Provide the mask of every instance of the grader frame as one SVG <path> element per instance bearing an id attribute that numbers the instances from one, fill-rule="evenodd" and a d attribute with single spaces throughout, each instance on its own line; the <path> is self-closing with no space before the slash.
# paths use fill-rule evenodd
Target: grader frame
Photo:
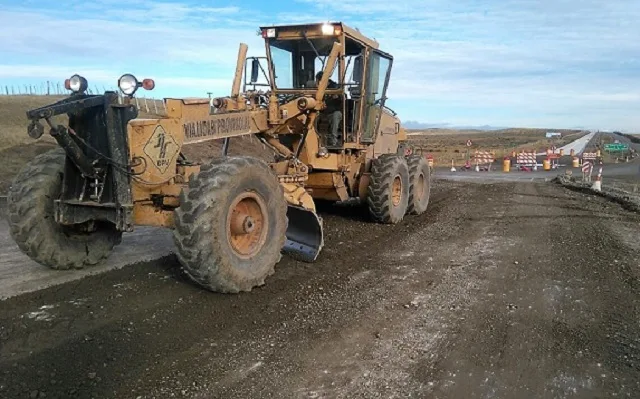
<path id="1" fill-rule="evenodd" d="M 12 235 L 22 250 L 35 260 L 55 269 L 80 268 L 100 262 L 119 243 L 122 233 L 141 225 L 173 228 L 178 258 L 191 278 L 205 288 L 221 292 L 248 291 L 263 284 L 284 252 L 306 262 L 315 261 L 324 243 L 321 219 L 317 215 L 313 198 L 337 201 L 358 198 L 366 203 L 374 220 L 386 223 L 399 223 L 407 213 L 424 213 L 429 200 L 430 170 L 424 158 L 404 143 L 406 136 L 395 113 L 384 106 L 393 57 L 379 50 L 377 43 L 341 23 L 261 27 L 267 57 L 247 57 L 247 45 L 241 43 L 230 97 L 210 99 L 165 99 L 167 116 L 140 120 L 130 100 L 139 86 L 152 90 L 154 81 L 139 82 L 131 74 L 122 76 L 118 83 L 128 99 L 121 105 L 115 92 L 98 95 L 85 95 L 86 80 L 76 75 L 66 83 L 73 93 L 68 99 L 26 113 L 30 120 L 29 135 L 37 139 L 45 131 L 39 120 L 44 119 L 61 148 L 36 158 L 16 177 L 9 196 Z M 267 163 L 251 157 L 228 157 L 229 139 L 253 134 L 274 152 L 274 161 Z M 320 116 L 329 97 L 342 113 L 339 146 L 324 146 Z M 212 140 L 223 140 L 222 156 L 203 165 L 188 161 L 182 153 L 182 147 Z M 69 127 L 53 125 L 51 117 L 65 113 L 69 116 Z M 259 91 L 258 72 L 262 70 L 267 92 Z M 320 70 L 323 74 L 317 83 L 313 79 Z M 337 81 L 329 85 L 332 74 Z M 244 91 L 239 92 L 244 77 Z M 346 73 L 353 64 L 350 77 Z"/>

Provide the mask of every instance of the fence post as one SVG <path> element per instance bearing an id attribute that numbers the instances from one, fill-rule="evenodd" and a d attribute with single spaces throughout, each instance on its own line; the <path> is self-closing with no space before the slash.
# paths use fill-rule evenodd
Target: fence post
<path id="1" fill-rule="evenodd" d="M 149 113 L 149 108 L 147 102 L 147 100 L 146 95 L 144 98 L 143 96 L 145 108 L 147 113 Z"/>
<path id="2" fill-rule="evenodd" d="M 154 98 L 153 102 L 154 104 L 155 114 L 158 115 L 157 102 Z"/>

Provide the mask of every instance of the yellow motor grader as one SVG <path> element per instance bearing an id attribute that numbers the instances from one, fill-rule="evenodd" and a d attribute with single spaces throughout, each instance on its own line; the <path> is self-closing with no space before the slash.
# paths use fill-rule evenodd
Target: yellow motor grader
<path id="1" fill-rule="evenodd" d="M 431 171 L 425 159 L 406 144 L 405 132 L 394 112 L 385 105 L 393 57 L 378 49 L 378 43 L 341 23 L 313 24 L 263 27 L 259 29 L 265 42 L 266 57 L 247 57 L 247 45 L 241 43 L 230 97 L 185 99 L 165 98 L 166 116 L 148 119 L 139 118 L 131 99 L 139 88 L 154 89 L 155 81 L 126 74 L 117 81 L 124 98 L 112 90 L 99 95 L 87 95 L 87 79 L 75 74 L 64 83 L 72 95 L 49 106 L 28 111 L 28 134 L 36 139 L 44 135 L 43 119 L 60 147 L 34 158 L 15 178 L 8 197 L 11 235 L 21 249 L 34 260 L 53 269 L 76 269 L 100 263 L 121 240 L 122 233 L 133 231 L 134 226 L 160 226 L 173 229 L 177 257 L 192 280 L 212 291 L 234 293 L 262 285 L 284 253 L 306 262 L 315 261 L 323 246 L 322 220 L 316 214 L 314 199 L 341 201 L 359 199 L 367 205 L 374 220 L 384 223 L 399 223 L 407 213 L 419 214 L 425 211 L 429 202 Z M 273 152 L 273 161 L 266 162 L 250 156 L 228 156 L 229 140 L 252 134 Z M 222 140 L 222 155 L 202 164 L 192 162 L 183 155 L 183 147 L 213 140 Z M 53 116 L 68 114 L 68 126 L 53 124 Z"/>

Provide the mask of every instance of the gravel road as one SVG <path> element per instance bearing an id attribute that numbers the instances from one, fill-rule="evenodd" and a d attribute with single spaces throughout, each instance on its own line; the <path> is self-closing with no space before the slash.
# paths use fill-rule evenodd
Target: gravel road
<path id="1" fill-rule="evenodd" d="M 357 209 L 347 207 L 324 211 L 328 241 L 316 264 L 303 264 L 284 257 L 265 287 L 243 295 L 222 295 L 206 292 L 186 281 L 173 257 L 92 275 L 0 301 L 0 398 L 389 398 L 422 397 L 445 398 L 550 398 L 637 397 L 640 387 L 639 271 L 640 217 L 602 199 L 541 182 L 508 182 L 485 184 L 437 181 L 429 211 L 395 226 L 371 225 Z"/>

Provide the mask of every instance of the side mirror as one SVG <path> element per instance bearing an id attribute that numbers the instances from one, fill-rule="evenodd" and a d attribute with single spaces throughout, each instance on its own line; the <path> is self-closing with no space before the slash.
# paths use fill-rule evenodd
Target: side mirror
<path id="1" fill-rule="evenodd" d="M 259 61 L 258 59 L 254 59 L 252 60 L 251 69 L 251 83 L 256 83 L 258 79 L 258 73 L 260 65 L 259 66 Z"/>
<path id="2" fill-rule="evenodd" d="M 356 82 L 361 82 L 363 73 L 363 60 L 362 56 L 357 56 L 354 61 L 353 72 L 353 80 Z"/>

